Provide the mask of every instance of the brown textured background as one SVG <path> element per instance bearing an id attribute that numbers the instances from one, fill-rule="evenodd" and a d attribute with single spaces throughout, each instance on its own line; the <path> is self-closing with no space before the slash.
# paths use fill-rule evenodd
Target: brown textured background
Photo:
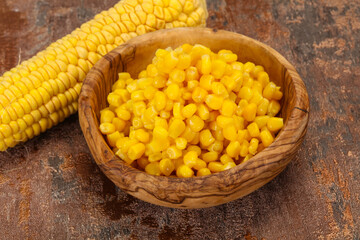
<path id="1" fill-rule="evenodd" d="M 0 239 L 244 239 L 248 240 L 277 239 L 360 239 L 360 126 L 360 1 L 344 0 L 317 1 L 313 0 L 271 0 L 267 1 L 225 0 L 208 0 L 209 15 L 208 26 L 238 32 L 262 41 L 279 51 L 294 65 L 303 79 L 309 91 L 311 111 L 308 133 L 298 155 L 280 175 L 271 182 L 255 192 L 241 199 L 213 208 L 194 210 L 184 210 L 163 208 L 140 201 L 122 192 L 103 175 L 93 160 L 81 132 L 77 115 L 72 116 L 63 123 L 30 141 L 0 154 Z M 118 0 L 47 0 L 0 0 L 0 74 L 13 67 L 21 60 L 26 59 L 91 18 L 97 13 L 112 6 Z"/>

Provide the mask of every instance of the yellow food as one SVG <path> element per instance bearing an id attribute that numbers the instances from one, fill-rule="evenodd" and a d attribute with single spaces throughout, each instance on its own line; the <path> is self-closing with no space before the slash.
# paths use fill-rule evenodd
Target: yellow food
<path id="1" fill-rule="evenodd" d="M 0 151 L 5 151 L 8 147 L 12 147 L 33 137 L 61 122 L 67 117 L 78 110 L 78 98 L 84 78 L 95 63 L 104 55 L 121 44 L 136 36 L 160 29 L 177 27 L 204 26 L 207 17 L 206 0 L 122 0 L 113 7 L 96 15 L 93 19 L 82 25 L 70 34 L 55 42 L 35 56 L 0 76 Z M 119 107 L 128 100 L 139 101 L 153 99 L 156 91 L 155 87 L 161 86 L 165 81 L 157 75 L 154 67 L 149 69 L 149 74 L 159 78 L 153 88 L 148 88 L 138 91 L 135 84 L 126 84 L 125 80 L 130 76 L 124 72 L 113 88 L 119 90 L 108 96 L 109 103 L 113 106 Z M 185 72 L 181 70 L 186 68 L 190 61 L 188 54 L 178 59 L 174 56 L 167 55 L 166 66 L 170 67 L 177 63 L 181 69 L 172 72 L 171 77 L 177 79 L 167 92 L 167 98 L 175 100 L 181 97 L 177 83 L 179 79 L 185 80 Z M 122 131 L 125 126 L 125 121 L 132 120 L 135 128 L 152 128 L 151 124 L 140 124 L 140 119 L 134 119 L 126 108 L 121 108 L 114 112 L 119 120 L 112 122 L 113 115 L 108 112 L 103 114 L 102 122 L 112 123 L 118 131 Z M 155 105 L 155 113 L 164 107 L 164 96 L 156 96 L 162 100 Z M 108 124 L 102 126 L 103 133 L 112 134 L 114 129 Z M 144 105 L 138 105 L 136 109 L 137 116 L 140 117 Z M 154 173 L 158 173 L 157 168 L 154 164 L 150 169 Z M 151 117 L 154 112 L 149 111 L 147 117 Z M 136 151 L 133 157 L 139 156 Z M 112 143 L 115 135 L 111 135 Z"/>
<path id="2" fill-rule="evenodd" d="M 243 162 L 247 161 L 274 141 L 275 134 L 283 127 L 283 119 L 276 116 L 280 110 L 280 100 L 282 96 L 280 89 L 269 77 L 262 67 L 250 62 L 242 63 L 237 61 L 237 55 L 228 50 L 222 50 L 214 54 L 210 49 L 202 45 L 193 45 L 185 44 L 173 50 L 169 48 L 157 50 L 151 64 L 134 79 L 128 73 L 119 73 L 119 79 L 114 85 L 108 99 L 109 106 L 101 111 L 100 122 L 100 131 L 106 135 L 110 146 L 114 147 L 115 154 L 131 165 L 135 160 L 139 168 L 150 174 L 181 177 L 204 176 L 230 169 Z"/>

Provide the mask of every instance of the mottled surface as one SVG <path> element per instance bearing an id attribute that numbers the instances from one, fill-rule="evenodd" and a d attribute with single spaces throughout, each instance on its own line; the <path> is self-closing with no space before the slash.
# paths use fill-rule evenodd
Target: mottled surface
<path id="1" fill-rule="evenodd" d="M 315 1 L 272 1 L 208 0 L 209 13 L 208 26 L 239 32 L 266 43 L 280 52 L 295 66 L 307 86 L 310 98 L 311 112 L 307 136 L 297 156 L 277 178 L 257 191 L 239 200 L 213 208 L 194 210 L 183 210 L 163 208 L 143 202 L 123 193 L 102 174 L 94 162 L 82 135 L 76 115 L 31 141 L 0 154 L 0 239 L 204 239 L 360 239 L 360 129 L 359 125 L 360 104 L 360 1 L 343 0 Z M 0 73 L 14 67 L 20 59 L 26 59 L 91 18 L 98 12 L 112 6 L 117 0 L 83 0 L 79 1 L 61 0 L 0 0 Z"/>

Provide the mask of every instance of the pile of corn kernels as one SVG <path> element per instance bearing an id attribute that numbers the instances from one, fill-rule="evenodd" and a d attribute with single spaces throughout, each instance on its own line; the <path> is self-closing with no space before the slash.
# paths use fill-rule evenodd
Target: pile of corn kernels
<path id="1" fill-rule="evenodd" d="M 147 68 L 139 73 L 138 79 L 132 79 L 129 73 L 119 73 L 119 80 L 114 83 L 112 90 L 107 99 L 110 106 L 101 111 L 100 130 L 106 136 L 108 144 L 112 147 L 116 155 L 132 166 L 141 169 L 150 174 L 182 177 L 203 176 L 229 169 L 248 160 L 273 142 L 276 134 L 283 126 L 283 118 L 276 117 L 281 107 L 279 101 L 283 95 L 278 86 L 270 80 L 263 67 L 250 62 L 242 63 L 237 60 L 237 55 L 228 50 L 220 50 L 217 54 L 201 44 L 194 45 L 184 44 L 176 49 L 158 49 L 152 61 Z"/>

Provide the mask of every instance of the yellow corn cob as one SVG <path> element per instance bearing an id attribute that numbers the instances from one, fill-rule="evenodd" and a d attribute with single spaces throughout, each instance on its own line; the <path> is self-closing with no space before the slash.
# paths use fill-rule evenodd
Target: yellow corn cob
<path id="1" fill-rule="evenodd" d="M 84 78 L 92 66 L 104 55 L 119 45 L 138 35 L 157 30 L 167 28 L 193 26 L 205 26 L 207 12 L 205 0 L 122 0 L 112 8 L 97 15 L 91 20 L 75 30 L 70 34 L 55 42 L 35 56 L 0 76 L 0 151 L 4 151 L 8 148 L 32 138 L 62 121 L 70 115 L 76 112 L 78 108 L 78 98 Z"/>

